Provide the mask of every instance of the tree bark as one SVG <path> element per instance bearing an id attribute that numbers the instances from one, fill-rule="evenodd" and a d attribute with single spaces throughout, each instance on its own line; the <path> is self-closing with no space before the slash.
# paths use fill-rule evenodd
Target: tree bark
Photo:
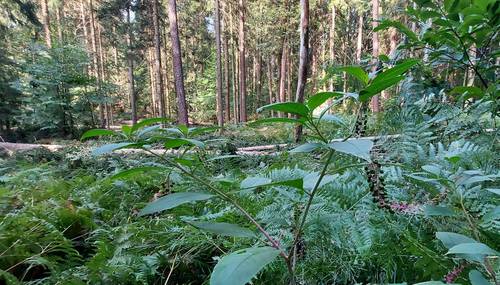
<path id="1" fill-rule="evenodd" d="M 246 97 L 247 97 L 246 90 L 246 67 L 245 52 L 246 48 L 245 37 L 245 0 L 239 0 L 239 67 L 240 103 L 240 122 L 247 122 Z"/>
<path id="2" fill-rule="evenodd" d="M 58 44 L 61 45 L 62 45 L 63 41 L 63 25 L 62 20 L 64 12 L 64 3 L 62 0 L 56 7 L 56 20 L 57 26 Z"/>
<path id="3" fill-rule="evenodd" d="M 356 53 L 356 62 L 358 65 L 361 64 L 362 47 L 363 39 L 363 12 L 359 11 L 358 26 L 357 44 Z"/>
<path id="4" fill-rule="evenodd" d="M 273 65 L 272 67 L 273 60 L 274 59 L 270 58 L 267 63 L 267 70 L 268 88 L 268 99 L 269 99 L 268 103 L 271 104 L 273 103 L 273 84 L 272 86 L 273 78 Z M 271 111 L 271 115 L 273 116 L 273 111 Z"/>
<path id="5" fill-rule="evenodd" d="M 329 39 L 329 55 L 331 63 L 331 64 L 335 64 L 334 39 L 335 40 L 336 13 L 336 9 L 334 5 L 332 5 L 331 16 L 331 25 Z M 334 82 L 333 78 L 331 78 L 329 84 L 329 91 L 333 92 L 334 90 Z"/>
<path id="6" fill-rule="evenodd" d="M 238 88 L 237 74 L 238 74 L 235 46 L 235 38 L 233 28 L 233 16 L 232 7 L 228 1 L 229 7 L 229 22 L 231 42 L 231 52 L 232 66 L 233 100 L 233 118 L 235 124 L 239 122 L 239 102 L 238 98 L 239 94 Z"/>
<path id="7" fill-rule="evenodd" d="M 300 39 L 299 62 L 297 88 L 295 99 L 299 103 L 304 103 L 304 97 L 305 87 L 307 79 L 307 70 L 309 35 L 309 0 L 300 0 L 301 15 L 300 22 Z M 295 140 L 298 141 L 301 139 L 302 133 L 302 128 L 300 125 L 296 127 L 295 134 Z"/>
<path id="8" fill-rule="evenodd" d="M 48 6 L 47 0 L 41 0 L 41 8 L 42 22 L 44 33 L 45 41 L 48 48 L 52 48 L 52 44 L 50 26 L 50 20 Z"/>
<path id="9" fill-rule="evenodd" d="M 283 39 L 281 58 L 280 67 L 279 89 L 279 102 L 285 102 L 286 100 L 286 92 L 285 88 L 286 80 L 286 73 L 287 53 L 287 43 L 286 39 Z M 284 117 L 286 115 L 285 114 L 281 112 L 279 113 L 280 117 Z"/>
<path id="10" fill-rule="evenodd" d="M 161 72 L 162 68 L 161 55 L 161 37 L 159 23 L 158 0 L 152 0 L 153 20 L 154 47 L 154 64 L 153 66 L 155 82 L 155 91 L 158 102 L 158 113 L 161 118 L 166 118 L 165 111 L 164 86 Z"/>
<path id="11" fill-rule="evenodd" d="M 225 111 L 224 113 L 225 117 L 225 121 L 229 123 L 231 118 L 230 115 L 230 94 L 231 90 L 230 89 L 229 66 L 229 57 L 228 42 L 227 35 L 224 34 L 224 31 L 222 31 L 223 39 L 222 43 L 223 42 L 224 64 L 224 70 L 225 96 L 224 105 Z M 226 27 L 226 22 L 224 22 L 224 30 Z"/>
<path id="12" fill-rule="evenodd" d="M 100 97 L 102 96 L 101 91 L 102 78 L 101 76 L 102 74 L 100 70 L 101 64 L 99 56 L 98 42 L 97 37 L 97 33 L 95 21 L 93 5 L 93 1 L 89 0 L 90 22 L 90 26 L 92 47 L 94 67 L 94 75 L 97 80 L 97 84 L 98 96 Z M 104 104 L 102 101 L 102 98 L 100 98 L 99 107 L 100 127 L 103 128 L 106 126 Z"/>
<path id="13" fill-rule="evenodd" d="M 216 101 L 217 121 L 219 127 L 223 127 L 224 121 L 223 107 L 222 82 L 221 46 L 221 41 L 220 34 L 221 36 L 220 21 L 220 7 L 219 0 L 214 0 L 215 10 L 215 30 L 216 52 Z"/>
<path id="14" fill-rule="evenodd" d="M 175 84 L 175 88 L 177 97 L 178 109 L 178 124 L 189 125 L 187 107 L 185 95 L 183 73 L 182 61 L 181 46 L 179 36 L 177 20 L 176 5 L 176 0 L 169 0 L 168 5 L 168 15 L 169 19 L 171 40 L 172 44 L 173 64 L 173 69 Z"/>
<path id="15" fill-rule="evenodd" d="M 377 69 L 379 52 L 379 41 L 378 32 L 373 32 L 372 37 L 372 56 L 374 61 L 373 64 L 373 71 L 374 73 Z M 374 29 L 378 26 L 379 10 L 379 0 L 372 0 L 372 17 L 373 21 L 372 24 L 372 28 Z M 371 106 L 372 112 L 376 113 L 380 111 L 379 95 L 375 95 L 374 97 L 373 95 L 371 102 Z"/>
<path id="16" fill-rule="evenodd" d="M 132 124 L 137 124 L 137 100 L 135 92 L 134 76 L 133 72 L 134 68 L 134 62 L 132 56 L 132 47 L 133 37 L 131 24 L 130 11 L 130 7 L 131 3 L 129 0 L 127 11 L 127 62 L 128 88 L 131 107 L 131 116 Z"/>

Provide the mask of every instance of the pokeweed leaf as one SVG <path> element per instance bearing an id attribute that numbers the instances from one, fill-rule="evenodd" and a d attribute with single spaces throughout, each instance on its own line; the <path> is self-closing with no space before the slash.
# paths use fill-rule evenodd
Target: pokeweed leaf
<path id="1" fill-rule="evenodd" d="M 471 270 L 469 273 L 469 279 L 472 285 L 492 285 L 483 275 L 482 273 L 476 270 Z"/>
<path id="2" fill-rule="evenodd" d="M 313 190 L 318 181 L 320 177 L 320 174 L 316 172 L 314 172 L 307 174 L 303 179 L 303 189 L 310 191 Z M 338 176 L 339 175 L 325 175 L 321 180 L 318 186 L 318 189 L 329 183 L 333 182 Z"/>
<path id="3" fill-rule="evenodd" d="M 117 133 L 111 130 L 105 129 L 93 129 L 87 131 L 82 135 L 80 139 L 82 140 L 93 137 L 102 136 L 108 136 L 117 135 Z"/>
<path id="4" fill-rule="evenodd" d="M 498 255 L 498 252 L 497 252 L 486 245 L 482 243 L 477 242 L 473 242 L 471 243 L 463 243 L 456 245 L 449 249 L 450 250 L 446 253 L 449 254 L 457 254 L 478 255 Z"/>
<path id="5" fill-rule="evenodd" d="M 339 117 L 331 114 L 324 114 L 317 119 L 320 121 L 321 121 L 333 123 L 337 125 L 344 125 L 344 121 Z"/>
<path id="6" fill-rule="evenodd" d="M 138 167 L 122 171 L 114 175 L 109 178 L 111 180 L 120 179 L 130 177 L 140 173 L 149 172 L 158 172 L 163 171 L 167 168 L 163 167 L 157 166 L 144 166 L 142 167 Z"/>
<path id="7" fill-rule="evenodd" d="M 449 249 L 459 244 L 466 243 L 471 243 L 478 242 L 473 239 L 464 235 L 459 234 L 450 232 L 438 232 L 437 231 L 436 236 L 444 245 L 447 249 Z"/>
<path id="8" fill-rule="evenodd" d="M 376 83 L 382 82 L 388 80 L 392 78 L 401 76 L 410 69 L 414 66 L 420 62 L 420 60 L 416 59 L 408 59 L 396 65 L 395 66 L 380 73 L 373 79 L 370 85 Z"/>
<path id="9" fill-rule="evenodd" d="M 254 188 L 270 184 L 272 181 L 271 179 L 263 177 L 247 177 L 240 183 L 240 187 L 241 189 L 245 189 Z"/>
<path id="10" fill-rule="evenodd" d="M 214 131 L 220 129 L 220 127 L 214 126 L 210 127 L 193 127 L 188 129 L 188 132 L 190 136 L 195 136 L 203 133 L 208 132 Z"/>
<path id="11" fill-rule="evenodd" d="M 342 97 L 344 93 L 336 92 L 321 92 L 314 95 L 307 100 L 306 104 L 311 111 L 313 111 L 329 99 L 332 98 Z"/>
<path id="12" fill-rule="evenodd" d="M 371 162 L 370 156 L 370 152 L 374 144 L 372 140 L 366 139 L 354 139 L 341 142 L 333 142 L 328 144 L 328 147 L 337 151 L 355 156 Z"/>
<path id="13" fill-rule="evenodd" d="M 404 78 L 403 76 L 396 76 L 383 81 L 372 82 L 369 86 L 359 92 L 359 101 L 361 102 L 365 102 L 370 100 L 373 96 L 390 87 L 396 84 Z"/>
<path id="14" fill-rule="evenodd" d="M 182 192 L 180 193 L 176 193 L 167 195 L 160 198 L 155 201 L 148 204 L 140 211 L 139 216 L 142 216 L 155 213 L 174 208 L 180 205 L 191 202 L 198 201 L 206 200 L 212 198 L 214 195 L 208 193 L 196 192 Z"/>
<path id="15" fill-rule="evenodd" d="M 368 74 L 360 67 L 358 66 L 345 66 L 343 67 L 335 68 L 335 70 L 345 72 L 348 74 L 353 76 L 359 80 L 364 85 L 368 84 L 369 78 Z"/>
<path id="16" fill-rule="evenodd" d="M 320 143 L 305 143 L 291 150 L 290 151 L 290 152 L 295 153 L 305 153 L 310 152 L 322 147 L 324 145 Z"/>
<path id="17" fill-rule="evenodd" d="M 399 21 L 387 20 L 382 20 L 379 24 L 373 31 L 375 32 L 388 29 L 388 28 L 392 27 L 402 33 L 409 39 L 414 42 L 418 41 L 418 38 L 416 34 L 410 29 L 400 22 Z"/>
<path id="18" fill-rule="evenodd" d="M 103 155 L 104 154 L 109 153 L 115 150 L 125 148 L 125 147 L 137 145 L 136 143 L 128 142 L 123 142 L 121 143 L 117 143 L 107 144 L 97 148 L 92 151 L 92 154 L 95 156 Z"/>
<path id="19" fill-rule="evenodd" d="M 444 216 L 448 217 L 456 215 L 455 214 L 453 211 L 453 210 L 446 206 L 440 206 L 430 205 L 426 205 L 424 208 L 424 212 L 426 216 Z"/>
<path id="20" fill-rule="evenodd" d="M 164 147 L 168 149 L 173 148 L 179 147 L 185 145 L 193 145 L 202 148 L 205 146 L 204 143 L 198 140 L 193 139 L 181 138 L 168 138 L 164 144 Z"/>
<path id="21" fill-rule="evenodd" d="M 220 235 L 225 236 L 237 237 L 254 238 L 255 234 L 250 230 L 246 228 L 241 227 L 237 225 L 228 223 L 207 222 L 199 221 L 189 221 L 188 223 L 199 229 Z"/>
<path id="22" fill-rule="evenodd" d="M 279 255 L 280 251 L 271 247 L 259 247 L 255 248 L 248 248 L 234 252 L 220 259 L 214 269 L 210 279 L 210 284 L 215 285 L 244 285 L 251 281 L 252 278 L 268 264 L 274 260 Z"/>
<path id="23" fill-rule="evenodd" d="M 295 102 L 284 102 L 282 103 L 275 103 L 263 106 L 257 109 L 258 114 L 259 113 L 266 110 L 271 110 L 288 113 L 299 115 L 305 117 L 309 116 L 309 109 L 303 104 Z"/>
<path id="24" fill-rule="evenodd" d="M 144 119 L 139 122 L 135 124 L 131 127 L 131 133 L 135 133 L 138 130 L 144 127 L 149 125 L 154 124 L 165 122 L 169 122 L 172 120 L 165 118 L 147 118 L 149 119 Z"/>
<path id="25" fill-rule="evenodd" d="M 248 123 L 249 126 L 254 126 L 262 124 L 273 123 L 291 123 L 300 124 L 304 123 L 305 120 L 302 118 L 297 119 L 293 118 L 266 118 L 258 120 Z"/>

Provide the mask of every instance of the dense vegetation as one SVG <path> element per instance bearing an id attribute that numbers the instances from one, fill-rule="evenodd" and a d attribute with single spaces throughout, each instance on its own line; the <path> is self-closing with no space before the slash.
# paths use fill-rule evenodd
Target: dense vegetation
<path id="1" fill-rule="evenodd" d="M 41 1 L 0 0 L 0 68 L 0 127 L 2 140 L 18 142 L 45 140 L 65 146 L 55 152 L 44 148 L 11 152 L 3 142 L 0 147 L 0 284 L 291 284 L 500 284 L 500 166 L 498 78 L 498 35 L 500 20 L 500 2 L 492 0 L 420 0 L 410 3 L 394 1 L 308 1 L 277 3 L 270 1 L 125 1 Z M 357 38 L 350 36 L 357 28 Z"/>

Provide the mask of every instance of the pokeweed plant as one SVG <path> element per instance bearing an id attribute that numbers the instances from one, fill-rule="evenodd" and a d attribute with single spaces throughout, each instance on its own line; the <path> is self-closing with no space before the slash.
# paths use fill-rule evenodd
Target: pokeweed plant
<path id="1" fill-rule="evenodd" d="M 270 110 L 295 115 L 295 118 L 269 118 L 258 120 L 252 124 L 273 123 L 293 123 L 303 126 L 312 140 L 292 149 L 290 153 L 322 153 L 323 161 L 319 172 L 312 171 L 298 179 L 276 181 L 263 177 L 248 177 L 241 181 L 239 188 L 229 191 L 221 185 L 224 181 L 217 177 L 208 178 L 197 175 L 194 171 L 196 167 L 203 167 L 203 163 L 194 163 L 196 158 L 200 161 L 201 151 L 206 148 L 206 143 L 194 138 L 197 134 L 215 129 L 213 128 L 189 128 L 182 126 L 165 127 L 157 123 L 164 123 L 166 119 L 156 118 L 144 120 L 133 126 L 123 126 L 121 132 L 99 129 L 91 130 L 83 134 L 82 139 L 100 136 L 114 136 L 124 141 L 104 145 L 94 150 L 95 156 L 122 149 L 137 149 L 148 153 L 158 158 L 163 164 L 133 168 L 116 174 L 111 178 L 120 178 L 146 171 L 176 171 L 198 184 L 205 191 L 170 193 L 148 204 L 139 212 L 139 216 L 154 214 L 171 209 L 183 204 L 214 199 L 219 199 L 233 206 L 256 228 L 260 235 L 247 228 L 235 224 L 211 222 L 188 222 L 201 230 L 220 235 L 253 239 L 258 241 L 262 236 L 266 244 L 235 251 L 221 258 L 215 266 L 209 282 L 215 285 L 242 285 L 247 283 L 267 265 L 280 256 L 287 268 L 289 284 L 296 284 L 295 264 L 297 260 L 297 248 L 301 240 L 309 213 L 315 197 L 322 190 L 323 186 L 335 180 L 338 173 L 352 167 L 362 166 L 371 161 L 370 154 L 374 144 L 372 140 L 364 138 L 351 138 L 352 134 L 341 140 L 333 140 L 319 126 L 324 122 L 332 122 L 338 125 L 346 125 L 341 118 L 327 113 L 328 109 L 349 97 L 362 103 L 369 101 L 371 97 L 394 85 L 404 78 L 404 73 L 417 64 L 418 60 L 408 60 L 370 77 L 365 71 L 358 67 L 346 67 L 342 70 L 359 79 L 363 84 L 363 89 L 358 93 L 326 92 L 319 93 L 309 98 L 304 104 L 295 102 L 284 102 L 267 105 L 258 109 L 259 112 Z M 283 245 L 267 231 L 261 223 L 239 204 L 237 195 L 240 190 L 247 190 L 272 186 L 284 186 L 296 188 L 307 197 L 294 227 L 293 239 L 290 244 Z M 333 158 L 338 153 L 350 155 L 366 162 L 339 166 L 335 169 L 329 169 Z M 316 109 L 332 98 L 337 99 L 318 116 L 313 115 Z M 151 146 L 158 145 L 162 147 L 161 152 Z M 188 158 L 187 153 L 195 153 L 194 158 Z"/>

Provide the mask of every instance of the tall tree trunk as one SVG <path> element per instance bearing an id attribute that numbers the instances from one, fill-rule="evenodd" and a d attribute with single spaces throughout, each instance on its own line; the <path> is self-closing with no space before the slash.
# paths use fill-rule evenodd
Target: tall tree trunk
<path id="1" fill-rule="evenodd" d="M 58 44 L 61 45 L 62 45 L 63 41 L 63 25 L 62 20 L 64 12 L 64 1 L 62 1 L 56 5 L 56 20 L 57 26 Z"/>
<path id="2" fill-rule="evenodd" d="M 168 53 L 169 48 L 168 45 L 169 41 L 167 39 L 168 33 L 169 35 L 168 29 L 169 28 L 165 27 L 163 35 L 163 41 L 164 45 L 163 47 L 164 65 L 163 72 L 164 76 L 165 102 L 166 106 L 166 110 L 168 117 L 171 117 L 172 111 L 172 105 L 170 99 L 170 86 L 169 73 L 168 71 L 170 67 L 170 63 Z"/>
<path id="3" fill-rule="evenodd" d="M 155 76 L 153 64 L 154 58 L 152 50 L 148 48 L 147 51 L 147 62 L 149 74 L 150 81 L 151 101 L 151 105 L 152 117 L 156 117 L 159 113 L 158 106 L 157 92 L 155 80 Z"/>
<path id="4" fill-rule="evenodd" d="M 90 20 L 90 25 L 92 48 L 93 53 L 94 71 L 94 75 L 97 80 L 97 85 L 98 95 L 100 98 L 99 108 L 100 124 L 101 128 L 104 128 L 106 126 L 104 104 L 102 98 L 101 99 L 102 93 L 101 87 L 102 83 L 102 74 L 100 70 L 101 64 L 99 56 L 98 41 L 97 36 L 98 38 L 97 32 L 94 14 L 93 1 L 89 0 Z"/>
<path id="5" fill-rule="evenodd" d="M 97 35 L 98 45 L 99 55 L 99 59 L 100 67 L 99 65 L 100 72 L 101 84 L 106 81 L 108 80 L 107 75 L 105 68 L 107 65 L 105 62 L 105 54 L 103 50 L 102 39 L 101 31 L 101 27 L 98 23 L 97 26 Z M 109 128 L 111 123 L 111 106 L 106 101 L 104 104 L 105 119 L 107 128 Z M 108 94 L 103 94 L 104 98 L 106 98 Z"/>
<path id="6" fill-rule="evenodd" d="M 161 118 L 165 118 L 165 110 L 164 87 L 163 80 L 161 72 L 162 67 L 161 58 L 161 38 L 159 21 L 158 4 L 158 0 L 152 0 L 153 20 L 154 47 L 154 66 L 153 66 L 155 81 L 155 91 L 158 102 L 158 113 Z"/>
<path id="7" fill-rule="evenodd" d="M 374 73 L 377 69 L 379 52 L 379 41 L 378 32 L 373 32 L 372 37 L 372 56 L 374 61 L 373 64 L 373 69 Z M 379 0 L 372 0 L 372 17 L 373 21 L 372 24 L 372 28 L 374 29 L 378 26 L 379 10 Z M 379 112 L 380 108 L 379 97 L 378 95 L 374 95 L 376 96 L 372 97 L 371 104 L 371 108 L 373 113 Z"/>
<path id="8" fill-rule="evenodd" d="M 272 85 L 273 79 L 273 68 L 272 63 L 273 65 L 273 61 L 272 57 L 268 60 L 267 65 L 267 70 L 268 88 L 268 96 L 269 102 L 267 103 L 272 104 L 273 102 L 273 83 Z M 271 116 L 273 116 L 273 111 L 271 111 Z"/>
<path id="9" fill-rule="evenodd" d="M 285 88 L 286 78 L 286 73 L 287 53 L 287 43 L 286 39 L 283 39 L 282 49 L 281 56 L 280 68 L 279 89 L 279 102 L 285 102 L 286 100 L 286 92 Z M 281 112 L 280 113 L 280 117 L 283 117 L 285 114 Z"/>
<path id="10" fill-rule="evenodd" d="M 185 95 L 183 73 L 182 61 L 181 46 L 179 38 L 177 19 L 176 6 L 176 0 L 169 0 L 168 5 L 168 15 L 170 27 L 170 31 L 172 47 L 173 69 L 175 84 L 175 88 L 177 97 L 178 109 L 178 124 L 189 125 L 187 107 Z"/>
<path id="11" fill-rule="evenodd" d="M 238 76 L 236 54 L 234 30 L 233 29 L 233 14 L 232 7 L 228 1 L 229 7 L 229 22 L 231 42 L 231 48 L 232 70 L 232 74 L 233 96 L 233 118 L 235 124 L 239 122 L 239 118 L 240 114 L 239 110 L 239 98 L 238 100 L 239 92 L 239 85 L 237 80 Z"/>
<path id="12" fill-rule="evenodd" d="M 130 9 L 131 2 L 129 0 L 127 11 L 127 67 L 128 83 L 128 87 L 131 109 L 131 119 L 133 125 L 137 123 L 137 100 L 135 91 L 134 76 L 133 72 L 134 70 L 134 61 L 132 57 L 132 48 L 133 36 L 131 24 Z"/>
<path id="13" fill-rule="evenodd" d="M 52 48 L 52 44 L 50 26 L 50 20 L 48 6 L 47 0 L 41 0 L 41 8 L 42 22 L 44 33 L 45 41 L 48 48 Z"/>
<path id="14" fill-rule="evenodd" d="M 221 33 L 220 24 L 220 7 L 219 0 L 214 0 L 215 10 L 215 30 L 216 52 L 216 101 L 217 121 L 219 127 L 223 127 L 224 121 L 223 107 L 222 82 L 221 46 L 221 41 L 220 37 Z"/>
<path id="15" fill-rule="evenodd" d="M 334 5 L 332 5 L 331 16 L 331 24 L 329 38 L 329 55 L 331 64 L 335 64 L 335 57 L 334 42 L 335 38 L 336 14 L 336 9 Z M 329 84 L 329 91 L 334 91 L 334 82 L 333 78 L 331 78 Z"/>
<path id="16" fill-rule="evenodd" d="M 256 86 L 255 95 L 256 93 L 256 108 L 259 108 L 260 106 L 261 97 L 262 91 L 262 57 L 259 53 L 257 56 L 257 60 L 256 79 L 257 79 Z"/>
<path id="17" fill-rule="evenodd" d="M 309 37 L 309 0 L 300 0 L 301 15 L 300 22 L 300 39 L 299 62 L 297 88 L 297 89 L 295 98 L 296 102 L 303 103 L 304 99 L 305 87 L 307 79 L 307 69 Z M 301 139 L 302 133 L 302 128 L 300 125 L 296 127 L 295 134 L 295 140 L 298 141 Z"/>
<path id="18" fill-rule="evenodd" d="M 239 0 L 239 67 L 240 103 L 240 122 L 247 122 L 246 97 L 247 97 L 246 90 L 246 67 L 245 52 L 246 48 L 245 37 L 245 0 Z"/>
<path id="19" fill-rule="evenodd" d="M 229 66 L 229 56 L 230 54 L 228 48 L 228 39 L 227 34 L 225 34 L 222 30 L 223 40 L 224 66 L 225 99 L 224 105 L 225 111 L 224 113 L 225 117 L 225 121 L 229 123 L 231 118 L 230 115 L 230 94 L 231 90 L 230 89 Z M 226 22 L 224 22 L 223 30 L 226 29 Z"/>
<path id="20" fill-rule="evenodd" d="M 362 48 L 363 38 L 363 12 L 359 11 L 358 26 L 357 44 L 356 51 L 356 63 L 359 64 L 361 63 Z"/>

